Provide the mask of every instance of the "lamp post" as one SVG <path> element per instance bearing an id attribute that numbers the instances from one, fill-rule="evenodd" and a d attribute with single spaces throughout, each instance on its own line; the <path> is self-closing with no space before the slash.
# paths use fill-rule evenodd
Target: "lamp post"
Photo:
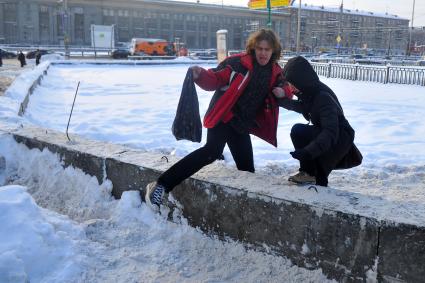
<path id="1" fill-rule="evenodd" d="M 341 53 L 340 52 L 340 42 L 342 39 L 342 34 L 343 16 L 343 0 L 341 0 L 340 10 L 339 17 L 338 33 L 337 40 L 337 54 Z"/>
<path id="2" fill-rule="evenodd" d="M 68 4 L 68 0 L 58 0 L 58 3 L 62 3 L 63 5 L 62 9 L 63 9 L 62 13 L 63 17 L 63 27 L 64 37 L 65 57 L 68 58 L 69 58 L 69 44 L 70 40 L 69 35 L 69 17 Z"/>
<path id="3" fill-rule="evenodd" d="M 268 17 L 268 21 L 267 25 L 270 30 L 272 26 L 271 17 L 271 0 L 267 0 Z"/>
<path id="4" fill-rule="evenodd" d="M 296 52 L 298 56 L 300 53 L 300 38 L 301 20 L 301 0 L 299 0 L 298 16 L 297 31 L 296 49 Z"/>
<path id="5" fill-rule="evenodd" d="M 393 30 L 389 29 L 389 37 L 388 44 L 387 53 L 387 57 L 391 56 L 390 55 L 391 47 L 392 31 Z"/>
<path id="6" fill-rule="evenodd" d="M 411 54 L 411 44 L 413 28 L 414 18 L 415 2 L 415 0 L 413 0 L 412 13 L 411 23 L 411 27 L 409 33 L 409 38 L 407 54 L 410 56 Z"/>
<path id="7" fill-rule="evenodd" d="M 317 46 L 317 36 L 312 35 L 314 36 L 311 37 L 312 41 L 312 53 L 315 54 L 315 50 Z"/>

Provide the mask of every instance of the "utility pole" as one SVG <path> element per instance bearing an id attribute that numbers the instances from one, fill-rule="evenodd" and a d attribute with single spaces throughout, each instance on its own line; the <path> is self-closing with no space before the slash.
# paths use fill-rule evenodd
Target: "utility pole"
<path id="1" fill-rule="evenodd" d="M 63 11 L 62 12 L 64 38 L 65 56 L 67 58 L 69 58 L 69 40 L 70 42 L 69 33 L 69 17 L 68 4 L 68 0 L 59 0 L 58 3 L 62 3 L 63 6 L 62 7 Z"/>
<path id="2" fill-rule="evenodd" d="M 391 43 L 392 35 L 392 31 L 393 30 L 389 29 L 389 38 L 388 42 L 387 55 L 389 58 L 391 51 L 390 53 L 391 49 Z"/>
<path id="3" fill-rule="evenodd" d="M 413 0 L 412 14 L 411 23 L 411 27 L 409 33 L 409 37 L 408 48 L 407 53 L 409 57 L 411 55 L 411 51 L 412 45 L 411 47 L 412 41 L 411 43 L 413 29 L 414 17 L 415 4 L 415 0 Z"/>
<path id="4" fill-rule="evenodd" d="M 341 0 L 341 3 L 339 17 L 338 33 L 337 40 L 337 54 L 341 53 L 340 52 L 340 43 L 342 39 L 342 34 L 343 16 L 343 0 Z"/>
<path id="5" fill-rule="evenodd" d="M 301 54 L 300 53 L 300 37 L 301 21 L 301 0 L 299 0 L 298 17 L 297 30 L 297 34 L 296 51 L 297 55 Z"/>
<path id="6" fill-rule="evenodd" d="M 272 28 L 271 15 L 271 0 L 267 0 L 268 17 L 268 21 L 267 25 L 270 30 Z"/>

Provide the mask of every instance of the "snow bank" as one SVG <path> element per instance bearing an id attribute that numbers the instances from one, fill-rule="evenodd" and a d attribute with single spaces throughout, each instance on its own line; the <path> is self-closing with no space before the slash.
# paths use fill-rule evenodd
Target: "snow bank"
<path id="1" fill-rule="evenodd" d="M 111 199 L 109 192 L 111 183 L 98 184 L 95 178 L 86 175 L 78 169 L 70 168 L 63 169 L 56 155 L 47 151 L 29 150 L 24 146 L 17 144 L 11 137 L 0 135 L 0 155 L 5 156 L 7 166 L 0 174 L 2 184 L 25 184 L 37 203 L 45 209 L 36 206 L 30 195 L 22 187 L 14 186 L 0 188 L 0 210 L 5 202 L 10 211 L 0 224 L 0 263 L 7 262 L 6 274 L 0 273 L 0 281 L 8 281 L 27 280 L 33 282 L 198 282 L 212 281 L 225 282 L 233 281 L 254 282 L 277 282 L 285 278 L 285 282 L 328 282 L 320 270 L 308 270 L 292 265 L 288 259 L 246 249 L 242 244 L 231 241 L 223 242 L 207 236 L 187 225 L 187 221 L 178 214 L 174 220 L 178 223 L 173 223 L 154 213 L 140 202 L 139 192 L 125 192 L 119 201 Z M 31 249 L 31 258 L 23 256 L 17 241 L 31 231 L 33 231 L 23 239 L 35 239 L 33 244 L 40 248 Z M 43 257 L 44 261 L 35 265 L 30 273 L 27 269 L 34 259 Z M 71 221 L 65 216 L 59 216 L 56 212 L 65 214 L 76 222 Z M 12 227 L 25 227 L 21 235 L 20 230 Z M 55 249 L 55 253 L 50 253 L 50 249 Z"/>
<path id="2" fill-rule="evenodd" d="M 0 282 L 70 282 L 78 279 L 82 270 L 80 264 L 82 254 L 76 253 L 76 245 L 74 241 L 84 238 L 84 232 L 82 228 L 71 222 L 68 218 L 47 210 L 40 208 L 26 191 L 25 187 L 15 185 L 0 187 Z"/>

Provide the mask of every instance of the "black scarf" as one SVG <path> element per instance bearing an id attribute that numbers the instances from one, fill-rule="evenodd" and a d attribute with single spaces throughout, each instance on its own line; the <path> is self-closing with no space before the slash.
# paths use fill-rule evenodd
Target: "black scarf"
<path id="1" fill-rule="evenodd" d="M 238 133 L 248 133 L 249 129 L 258 126 L 255 121 L 256 115 L 259 108 L 263 106 L 265 98 L 266 98 L 269 92 L 269 88 L 272 72 L 272 65 L 271 61 L 264 66 L 258 64 L 255 58 L 253 58 L 253 68 L 250 80 L 244 91 L 232 109 L 234 116 L 230 122 L 230 124 Z"/>

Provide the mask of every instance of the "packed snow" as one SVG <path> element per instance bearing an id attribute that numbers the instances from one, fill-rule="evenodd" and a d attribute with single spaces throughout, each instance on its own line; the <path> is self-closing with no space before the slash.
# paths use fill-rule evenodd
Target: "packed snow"
<path id="1" fill-rule="evenodd" d="M 96 179 L 71 168 L 62 169 L 56 156 L 46 151 L 28 150 L 3 134 L 0 138 L 0 155 L 5 156 L 7 166 L 1 170 L 0 185 L 14 184 L 0 188 L 0 205 L 10 211 L 0 225 L 0 282 L 28 281 L 35 282 L 79 281 L 96 282 L 144 282 L 169 281 L 188 282 L 211 281 L 279 281 L 282 277 L 287 282 L 321 282 L 325 280 L 320 271 L 309 271 L 291 266 L 286 259 L 244 249 L 242 245 L 232 242 L 222 242 L 207 237 L 180 220 L 173 223 L 154 215 L 141 204 L 138 194 L 131 192 L 125 193 L 119 202 L 110 197 L 111 185 L 109 181 L 99 184 Z M 348 119 L 356 131 L 355 142 L 364 155 L 363 165 L 354 169 L 332 172 L 328 188 L 319 188 L 319 192 L 303 190 L 296 186 L 288 187 L 286 180 L 289 175 L 297 170 L 297 164 L 288 153 L 293 149 L 289 137 L 290 128 L 295 123 L 307 123 L 300 115 L 281 109 L 278 132 L 278 149 L 253 136 L 254 155 L 257 171 L 255 175 L 237 171 L 229 152 L 225 151 L 225 161 L 219 161 L 203 169 L 195 176 L 212 181 L 226 182 L 237 187 L 257 188 L 257 192 L 281 198 L 314 204 L 320 207 L 362 214 L 382 219 L 425 226 L 425 159 L 424 142 L 425 126 L 421 114 L 425 112 L 425 101 L 422 97 L 424 87 L 349 81 L 321 77 L 322 81 L 329 85 L 337 94 Z M 21 75 L 0 99 L 0 120 L 17 125 L 32 124 L 65 132 L 77 83 L 81 82 L 69 130 L 71 136 L 77 134 L 90 139 L 117 143 L 144 151 L 162 153 L 176 160 L 197 148 L 200 144 L 175 140 L 170 131 L 186 70 L 191 64 L 189 60 L 178 65 L 107 65 L 81 64 L 51 65 L 47 62 Z M 41 263 L 39 267 L 30 269 L 31 258 L 24 245 L 19 244 L 24 237 L 16 227 L 17 223 L 24 226 L 26 239 L 40 243 L 34 253 L 40 257 L 54 249 L 55 264 Z M 47 74 L 31 97 L 24 117 L 17 116 L 20 104 L 34 80 L 47 69 Z M 213 93 L 198 89 L 200 112 L 204 114 Z M 273 186 L 265 187 L 261 184 L 269 176 Z M 202 66 L 209 69 L 215 65 L 207 64 Z M 4 261 L 9 267 L 2 269 Z M 207 132 L 204 128 L 203 143 Z"/>

